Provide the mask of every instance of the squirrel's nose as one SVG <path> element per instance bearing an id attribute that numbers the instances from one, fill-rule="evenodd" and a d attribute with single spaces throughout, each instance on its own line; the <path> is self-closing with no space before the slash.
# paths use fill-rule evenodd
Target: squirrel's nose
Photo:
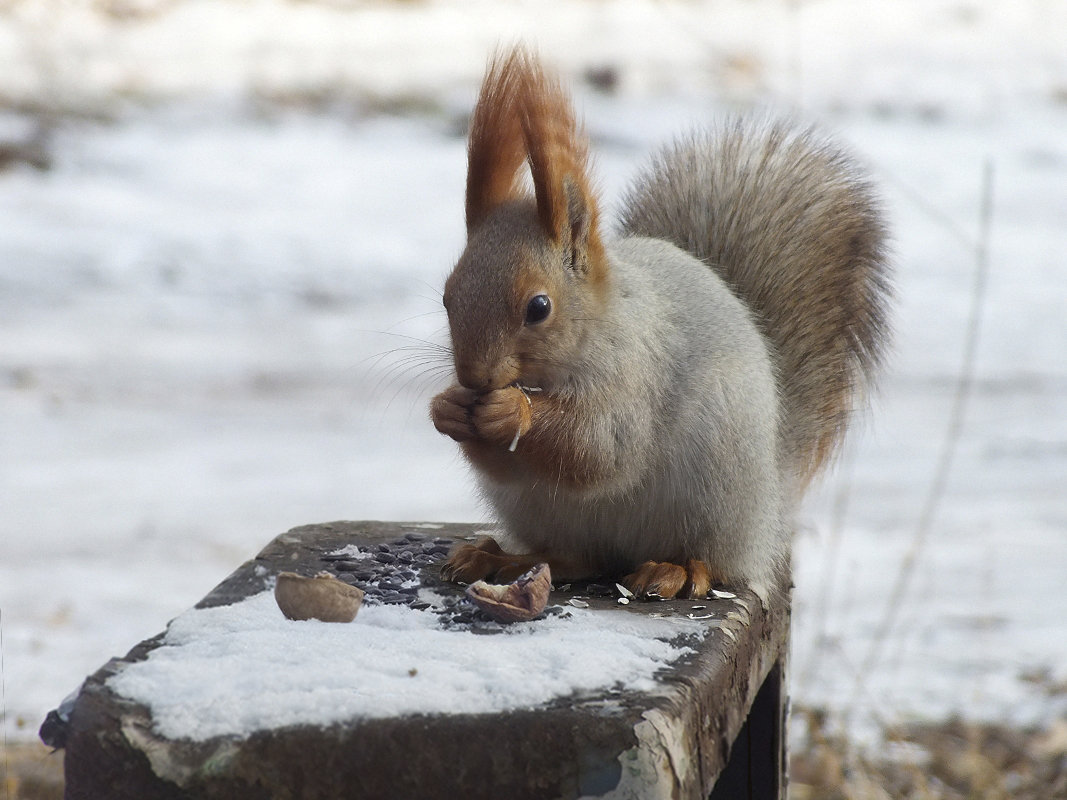
<path id="1" fill-rule="evenodd" d="M 456 369 L 458 382 L 464 387 L 475 392 L 483 392 L 491 388 L 491 377 L 490 372 L 484 365 L 468 362 L 457 362 Z"/>

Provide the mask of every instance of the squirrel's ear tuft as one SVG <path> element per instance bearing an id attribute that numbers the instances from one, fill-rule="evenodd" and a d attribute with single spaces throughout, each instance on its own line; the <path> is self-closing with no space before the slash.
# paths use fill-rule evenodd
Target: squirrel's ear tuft
<path id="1" fill-rule="evenodd" d="M 468 148 L 468 171 L 466 193 L 466 223 L 468 232 L 476 228 L 495 207 L 520 195 L 519 171 L 526 157 L 526 150 L 517 110 L 517 101 L 526 61 L 522 51 L 516 47 L 510 54 L 497 53 L 490 62 L 471 118 Z"/>
<path id="2" fill-rule="evenodd" d="M 536 58 L 519 46 L 506 53 L 498 53 L 490 62 L 471 120 L 468 154 L 466 221 L 469 234 L 498 206 L 527 194 L 520 181 L 522 164 L 528 158 L 538 217 L 545 235 L 555 244 L 571 249 L 575 267 L 595 278 L 605 274 L 602 243 L 599 236 L 597 203 L 588 178 L 588 145 L 569 98 L 556 78 L 547 75 Z"/>
<path id="3" fill-rule="evenodd" d="M 518 115 L 533 182 L 538 216 L 545 234 L 555 243 L 573 249 L 575 265 L 588 273 L 602 266 L 603 254 L 599 233 L 597 200 L 591 189 L 588 174 L 588 141 L 577 120 L 570 99 L 556 78 L 548 76 L 535 60 L 524 58 L 518 103 Z"/>

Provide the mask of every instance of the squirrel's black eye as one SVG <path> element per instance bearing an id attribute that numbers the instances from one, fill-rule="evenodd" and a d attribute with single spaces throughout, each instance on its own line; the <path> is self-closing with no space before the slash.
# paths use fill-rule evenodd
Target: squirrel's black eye
<path id="1" fill-rule="evenodd" d="M 539 294 L 530 299 L 526 308 L 525 323 L 527 325 L 537 324 L 544 321 L 550 314 L 552 305 L 549 297 L 544 294 Z"/>

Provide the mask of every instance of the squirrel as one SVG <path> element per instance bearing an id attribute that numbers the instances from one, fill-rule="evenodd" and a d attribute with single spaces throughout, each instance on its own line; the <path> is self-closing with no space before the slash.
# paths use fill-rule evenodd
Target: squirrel
<path id="1" fill-rule="evenodd" d="M 431 400 L 431 418 L 438 431 L 458 441 L 489 504 L 498 516 L 507 552 L 493 537 L 453 549 L 441 572 L 449 581 L 512 580 L 537 563 L 547 561 L 555 578 L 569 580 L 613 576 L 640 597 L 704 597 L 713 585 L 748 586 L 766 607 L 786 590 L 793 515 L 808 484 L 838 449 L 852 410 L 872 382 L 887 349 L 890 284 L 882 213 L 870 182 L 851 157 L 812 130 L 765 120 L 734 120 L 715 131 L 697 130 L 665 148 L 632 184 L 622 206 L 619 236 L 606 236 L 590 174 L 587 138 L 562 84 L 530 52 L 518 46 L 491 59 L 470 123 L 465 208 L 467 243 L 444 288 L 456 382 Z"/>

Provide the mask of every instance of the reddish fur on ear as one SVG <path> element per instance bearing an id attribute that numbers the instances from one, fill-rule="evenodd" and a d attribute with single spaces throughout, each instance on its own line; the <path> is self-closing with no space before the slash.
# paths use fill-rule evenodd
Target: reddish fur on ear
<path id="1" fill-rule="evenodd" d="M 521 50 L 516 49 L 506 56 L 499 52 L 490 63 L 471 119 L 468 147 L 468 169 L 465 213 L 468 232 L 478 226 L 493 208 L 521 194 L 518 178 L 519 170 L 526 156 L 526 148 L 517 112 L 517 102 L 523 66 Z"/>
<path id="2" fill-rule="evenodd" d="M 575 225 L 581 227 L 591 277 L 603 277 L 603 250 L 599 235 L 597 201 L 591 189 L 588 174 L 588 142 L 584 130 L 577 120 L 570 99 L 557 78 L 548 76 L 536 60 L 516 50 L 519 55 L 521 73 L 518 113 L 535 191 L 539 219 L 547 235 L 557 243 L 566 241 L 575 231 Z"/>
<path id="3" fill-rule="evenodd" d="M 607 276 L 599 232 L 597 203 L 588 178 L 588 141 L 575 115 L 570 99 L 557 79 L 546 74 L 538 60 L 518 46 L 505 55 L 499 52 L 490 63 L 471 121 L 468 155 L 466 218 L 468 233 L 479 225 L 494 207 L 524 195 L 519 178 L 523 162 L 528 159 L 535 195 L 538 217 L 545 234 L 558 245 L 581 247 L 586 272 L 594 283 Z"/>

